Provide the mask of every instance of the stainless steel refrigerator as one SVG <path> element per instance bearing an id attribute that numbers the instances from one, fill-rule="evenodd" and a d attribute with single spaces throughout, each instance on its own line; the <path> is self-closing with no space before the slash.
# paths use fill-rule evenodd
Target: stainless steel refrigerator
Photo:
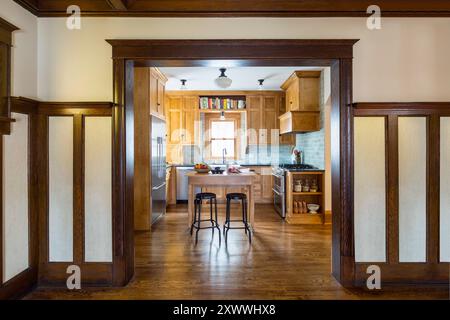
<path id="1" fill-rule="evenodd" d="M 165 214 L 166 210 L 166 125 L 165 121 L 151 115 L 151 158 L 152 180 L 152 202 L 151 200 L 152 223 Z"/>

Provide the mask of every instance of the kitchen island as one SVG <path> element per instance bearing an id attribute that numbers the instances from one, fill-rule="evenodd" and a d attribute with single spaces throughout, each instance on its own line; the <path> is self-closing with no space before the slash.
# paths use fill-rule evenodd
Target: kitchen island
<path id="1" fill-rule="evenodd" d="M 217 174 L 208 173 L 206 174 L 194 172 L 187 174 L 188 178 L 189 197 L 188 200 L 188 226 L 190 227 L 192 223 L 194 211 L 195 188 L 221 187 L 228 188 L 233 188 L 234 193 L 236 188 L 241 188 L 243 193 L 247 194 L 248 202 L 248 208 L 250 227 L 254 231 L 254 194 L 253 181 L 256 176 L 254 172 L 234 174 L 229 173 Z"/>

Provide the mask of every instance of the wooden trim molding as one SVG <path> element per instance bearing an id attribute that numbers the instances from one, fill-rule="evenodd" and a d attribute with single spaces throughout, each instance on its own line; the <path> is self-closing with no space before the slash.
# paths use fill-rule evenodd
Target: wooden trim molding
<path id="1" fill-rule="evenodd" d="M 28 189 L 29 242 L 29 268 L 24 271 L 5 283 L 0 285 L 0 300 L 17 298 L 25 294 L 35 287 L 37 282 L 38 260 L 39 241 L 38 234 L 38 211 L 39 183 L 38 179 L 39 173 L 36 165 L 38 156 L 36 128 L 36 115 L 38 102 L 30 99 L 12 97 L 10 100 L 11 104 L 11 111 L 15 113 L 27 114 L 29 117 L 28 146 L 29 162 Z M 2 248 L 3 234 L 2 219 L 0 219 L 0 278 L 3 273 L 3 257 Z M 3 144 L 1 140 L 0 145 L 0 167 L 3 167 L 2 158 L 3 160 Z"/>
<path id="2" fill-rule="evenodd" d="M 73 264 L 80 266 L 82 270 L 82 286 L 111 286 L 113 281 L 112 263 L 85 263 L 84 236 L 84 122 L 86 117 L 95 116 L 113 117 L 113 104 L 109 102 L 40 102 L 37 113 L 38 121 L 39 153 L 40 157 L 37 165 L 40 167 L 41 177 L 40 183 L 41 189 L 39 201 L 39 237 L 40 241 L 39 264 L 39 285 L 64 286 L 67 279 L 66 268 Z M 73 157 L 73 231 L 73 262 L 67 263 L 49 262 L 49 240 L 48 219 L 49 209 L 48 196 L 49 170 L 48 166 L 49 160 L 49 139 L 48 118 L 54 116 L 73 116 Z M 111 137 L 113 137 L 113 132 L 111 127 Z"/>
<path id="3" fill-rule="evenodd" d="M 113 104 L 109 102 L 42 102 L 22 97 L 10 97 L 11 112 L 29 114 L 29 196 L 29 255 L 30 267 L 9 281 L 0 285 L 0 300 L 19 298 L 31 290 L 39 283 L 45 285 L 65 285 L 66 268 L 70 264 L 58 264 L 48 263 L 48 146 L 48 116 L 74 116 L 75 135 L 79 137 L 83 129 L 80 122 L 83 116 L 112 116 Z M 75 256 L 83 267 L 83 286 L 110 286 L 112 282 L 112 263 L 83 263 L 83 227 L 82 216 L 74 215 L 75 224 L 81 227 L 74 231 Z M 74 140 L 76 146 L 74 150 L 77 157 L 74 162 L 75 178 L 74 209 L 77 213 L 83 206 L 83 173 L 82 136 Z M 2 274 L 3 263 L 2 244 L 3 239 L 1 222 L 0 218 L 0 274 Z M 3 159 L 2 152 L 2 139 L 0 139 L 0 165 Z M 0 173 L 0 186 L 2 177 Z"/>
<path id="4" fill-rule="evenodd" d="M 450 116 L 450 102 L 413 102 L 411 103 L 355 103 L 352 108 L 354 116 L 371 117 L 385 117 L 387 126 L 386 144 L 387 192 L 386 196 L 387 202 L 386 230 L 387 256 L 387 263 L 356 263 L 355 268 L 355 285 L 363 285 L 368 277 L 366 270 L 369 265 L 374 264 L 381 267 L 383 284 L 420 284 L 425 285 L 444 284 L 448 285 L 450 265 L 449 263 L 440 262 L 439 254 L 440 250 L 440 198 L 440 116 Z M 400 263 L 399 258 L 399 180 L 398 119 L 402 116 L 427 117 L 427 150 L 423 151 L 427 154 L 427 174 L 426 244 L 426 262 L 420 263 Z"/>
<path id="5" fill-rule="evenodd" d="M 12 120 L 10 116 L 11 110 L 11 71 L 12 73 L 11 59 L 12 33 L 19 29 L 0 17 L 0 64 L 0 82 L 3 84 L 0 88 L 0 135 L 5 134 L 10 134 L 10 129 Z"/>
<path id="6" fill-rule="evenodd" d="M 78 0 L 77 5 L 81 6 L 83 16 L 134 17 L 368 17 L 367 8 L 374 3 L 370 1 L 353 1 L 349 0 L 335 1 L 330 0 L 322 1 L 307 0 L 299 1 L 277 0 L 252 0 L 240 1 L 236 0 L 228 1 L 223 0 L 217 1 L 204 0 L 192 1 L 187 4 L 182 0 L 165 1 L 145 0 L 99 0 L 94 3 L 90 0 Z M 450 5 L 445 1 L 430 1 L 412 0 L 408 1 L 396 0 L 378 0 L 376 4 L 381 8 L 383 17 L 450 17 Z M 19 4 L 34 14 L 40 17 L 65 17 L 67 2 L 57 3 L 47 0 L 14 0 Z"/>
<path id="7" fill-rule="evenodd" d="M 343 40 L 106 40 L 112 45 L 114 101 L 114 173 L 113 177 L 114 191 L 114 284 L 125 285 L 131 280 L 134 271 L 133 214 L 132 206 L 133 202 L 134 156 L 132 147 L 134 143 L 133 126 L 134 109 L 133 92 L 133 66 L 180 66 L 207 65 L 223 59 L 230 60 L 241 66 L 275 66 L 279 65 L 312 66 L 331 66 L 333 79 L 332 90 L 332 140 L 333 222 L 332 274 L 344 285 L 352 286 L 354 282 L 353 217 L 352 160 L 352 107 L 352 68 L 353 46 L 358 40 L 347 39 Z"/>

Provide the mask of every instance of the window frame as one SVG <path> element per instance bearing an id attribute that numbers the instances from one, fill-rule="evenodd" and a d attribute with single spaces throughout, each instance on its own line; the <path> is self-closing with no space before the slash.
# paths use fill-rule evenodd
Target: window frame
<path id="1" fill-rule="evenodd" d="M 208 151 L 205 156 L 206 160 L 222 160 L 222 156 L 218 157 L 213 157 L 212 152 L 212 141 L 217 140 L 234 140 L 234 155 L 225 155 L 226 160 L 237 160 L 240 158 L 240 154 L 241 140 L 239 135 L 235 132 L 241 128 L 241 113 L 231 112 L 225 112 L 225 120 L 220 120 L 220 113 L 205 113 L 205 147 Z M 230 121 L 234 122 L 235 131 L 234 134 L 234 138 L 212 138 L 211 134 L 212 132 L 212 123 L 221 121 Z"/>

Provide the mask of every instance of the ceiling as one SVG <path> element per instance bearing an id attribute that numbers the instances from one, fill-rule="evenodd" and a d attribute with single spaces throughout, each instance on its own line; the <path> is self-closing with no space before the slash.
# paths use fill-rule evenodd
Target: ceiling
<path id="1" fill-rule="evenodd" d="M 226 75 L 233 80 L 231 87 L 225 90 L 258 90 L 259 84 L 257 79 L 264 79 L 264 90 L 280 90 L 281 85 L 294 71 L 303 70 L 323 70 L 323 68 L 317 67 L 235 67 L 226 69 Z M 169 78 L 166 87 L 167 90 L 179 90 L 181 85 L 180 79 L 187 79 L 187 90 L 223 90 L 215 85 L 214 81 L 220 74 L 219 68 L 197 67 L 178 67 L 174 68 L 159 68 L 159 70 Z"/>
<path id="2" fill-rule="evenodd" d="M 73 4 L 77 4 L 81 9 L 83 16 L 156 16 L 171 17 L 190 16 L 203 17 L 207 16 L 220 17 L 253 16 L 317 17 L 351 17 L 358 16 L 362 17 L 369 16 L 366 12 L 368 7 L 374 4 L 373 0 L 282 0 L 157 0 L 79 0 L 75 1 L 69 0 L 14 0 L 37 16 L 42 17 L 50 17 L 67 16 L 66 9 Z M 437 16 L 446 17 L 450 16 L 450 0 L 377 0 L 376 4 L 381 7 L 383 16 L 407 17 L 414 16 L 420 17 L 429 16 Z"/>

